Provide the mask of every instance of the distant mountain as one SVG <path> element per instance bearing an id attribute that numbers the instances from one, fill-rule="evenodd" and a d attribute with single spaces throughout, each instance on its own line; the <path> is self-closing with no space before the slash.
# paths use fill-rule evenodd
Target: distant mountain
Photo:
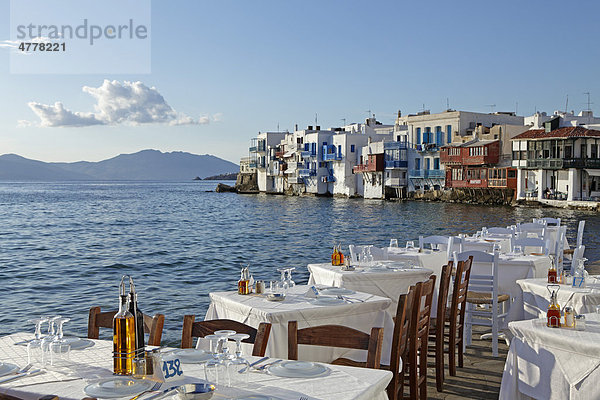
<path id="1" fill-rule="evenodd" d="M 39 180 L 43 181 L 54 180 L 190 180 L 197 176 L 204 177 L 234 172 L 240 169 L 238 165 L 211 155 L 199 155 L 183 152 L 170 152 L 164 153 L 157 150 L 144 150 L 131 154 L 122 154 L 113 158 L 97 162 L 49 163 L 29 159 L 13 154 L 0 155 L 0 180 Z"/>

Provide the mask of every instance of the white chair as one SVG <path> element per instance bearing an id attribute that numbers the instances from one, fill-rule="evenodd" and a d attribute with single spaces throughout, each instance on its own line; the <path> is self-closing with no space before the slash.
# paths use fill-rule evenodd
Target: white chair
<path id="1" fill-rule="evenodd" d="M 510 296 L 505 294 L 500 294 L 498 288 L 498 276 L 499 254 L 497 251 L 491 254 L 480 251 L 469 251 L 461 253 L 454 253 L 454 262 L 464 261 L 473 256 L 473 264 L 471 272 L 467 297 L 466 321 L 465 325 L 466 341 L 467 346 L 471 344 L 472 336 L 472 325 L 489 326 L 492 328 L 491 336 L 492 338 L 492 352 L 494 357 L 498 357 L 498 340 L 500 336 L 499 327 L 500 320 L 504 319 L 507 315 L 507 311 L 506 303 L 510 303 Z"/>
<path id="2" fill-rule="evenodd" d="M 580 246 L 579 246 L 574 250 L 573 255 L 571 262 L 571 268 L 572 274 L 574 270 L 575 272 L 575 266 L 576 268 L 578 264 L 580 259 L 582 259 L 584 255 L 585 247 L 586 246 L 582 245 Z"/>
<path id="3" fill-rule="evenodd" d="M 454 242 L 454 237 L 450 236 L 451 237 L 435 235 L 433 236 L 424 237 L 419 235 L 419 248 L 424 249 L 426 245 L 430 245 L 431 249 L 435 249 L 444 250 L 447 252 L 447 260 L 450 260 L 452 255 Z"/>
<path id="4" fill-rule="evenodd" d="M 521 246 L 524 254 L 538 253 L 542 253 L 545 255 L 549 255 L 548 241 L 538 238 L 523 237 L 513 240 L 513 246 L 520 246 Z M 533 248 L 539 249 L 539 251 L 527 251 L 527 248 Z M 513 247 L 513 252 L 515 248 Z"/>
<path id="5" fill-rule="evenodd" d="M 585 224 L 585 220 L 581 220 L 578 225 L 577 237 L 577 241 L 575 247 L 575 249 L 580 246 L 583 245 L 583 236 Z M 572 256 L 574 252 L 574 249 L 567 249 L 562 252 L 566 255 L 570 255 Z"/>
<path id="6" fill-rule="evenodd" d="M 493 235 L 514 235 L 514 230 L 511 228 L 493 227 L 487 229 L 488 234 Z"/>
<path id="7" fill-rule="evenodd" d="M 388 260 L 388 249 L 387 247 L 381 248 L 373 246 L 370 249 L 374 261 L 383 260 Z"/>
<path id="8" fill-rule="evenodd" d="M 586 221 L 585 220 L 581 220 L 579 223 L 578 228 L 577 238 L 577 242 L 576 246 L 578 247 L 583 245 L 582 240 L 583 242 L 583 236 L 585 224 Z"/>
<path id="9" fill-rule="evenodd" d="M 559 273 L 563 270 L 564 256 L 564 244 L 566 232 L 566 226 L 563 225 L 558 227 L 557 235 L 557 239 L 554 245 L 554 252 L 553 250 L 554 258 L 554 265 L 556 269 Z"/>
<path id="10" fill-rule="evenodd" d="M 561 224 L 561 220 L 560 218 L 556 218 L 546 217 L 544 218 L 538 219 L 538 221 L 542 222 L 544 225 L 549 226 L 560 226 Z"/>
<path id="11" fill-rule="evenodd" d="M 358 255 L 362 253 L 363 246 L 348 245 L 349 248 L 350 258 L 353 263 L 357 263 L 359 261 L 358 259 Z"/>
<path id="12" fill-rule="evenodd" d="M 546 229 L 545 225 L 534 223 L 526 223 L 517 225 L 517 230 L 516 234 L 517 238 L 522 237 L 529 237 L 533 235 L 539 238 L 546 239 Z"/>

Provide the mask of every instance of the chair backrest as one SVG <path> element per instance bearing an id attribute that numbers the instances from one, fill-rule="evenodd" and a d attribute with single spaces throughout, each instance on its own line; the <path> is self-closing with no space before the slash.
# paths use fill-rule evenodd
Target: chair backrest
<path id="1" fill-rule="evenodd" d="M 265 354 L 271 330 L 271 324 L 263 322 L 259 324 L 257 329 L 236 321 L 225 319 L 208 320 L 195 322 L 195 315 L 185 315 L 183 323 L 181 348 L 193 348 L 193 338 L 196 337 L 202 338 L 213 333 L 218 330 L 233 330 L 239 333 L 247 334 L 251 337 L 242 341 L 254 345 L 252 355 L 261 357 Z"/>
<path id="2" fill-rule="evenodd" d="M 412 308 L 416 293 L 416 286 L 411 286 L 407 294 L 403 294 L 399 296 L 398 305 L 394 322 L 394 328 L 390 361 L 390 370 L 394 375 L 390 383 L 387 388 L 388 396 L 390 400 L 394 400 L 398 398 L 398 392 L 403 385 L 400 380 L 404 377 L 399 373 L 402 367 L 401 359 L 406 358 L 409 334 L 409 327 Z"/>
<path id="3" fill-rule="evenodd" d="M 547 256 L 549 252 L 548 243 L 546 240 L 538 238 L 530 238 L 518 238 L 513 241 L 513 246 L 521 246 L 524 254 L 532 253 L 525 250 L 528 248 L 535 248 L 540 249 L 533 252 L 543 253 Z"/>
<path id="4" fill-rule="evenodd" d="M 492 227 L 487 229 L 487 233 L 490 234 L 510 235 L 512 235 L 514 234 L 514 230 L 510 228 L 494 227 Z"/>
<path id="5" fill-rule="evenodd" d="M 298 344 L 318 346 L 349 348 L 353 349 L 368 350 L 366 368 L 380 368 L 381 352 L 383 341 L 383 328 L 377 327 L 373 327 L 370 334 L 349 327 L 338 325 L 325 325 L 308 327 L 303 329 L 298 329 L 298 325 L 297 321 L 288 321 L 288 359 L 293 360 L 298 360 Z"/>
<path id="6" fill-rule="evenodd" d="M 535 234 L 540 238 L 544 238 L 546 233 L 546 226 L 542 224 L 534 223 L 526 223 L 522 224 L 517 224 L 517 232 L 525 235 L 520 236 L 527 237 L 529 233 Z"/>
<path id="7" fill-rule="evenodd" d="M 373 260 L 387 260 L 388 258 L 388 249 L 387 247 L 381 248 L 374 246 L 370 248 L 371 254 L 373 256 Z"/>
<path id="8" fill-rule="evenodd" d="M 572 256 L 571 267 L 571 271 L 574 271 L 578 264 L 580 259 L 582 259 L 584 255 L 585 247 L 586 246 L 582 245 L 574 249 L 573 255 Z"/>
<path id="9" fill-rule="evenodd" d="M 447 253 L 447 261 L 451 258 L 454 242 L 455 244 L 455 238 L 452 236 L 446 236 L 435 235 L 426 237 L 422 236 L 419 236 L 419 248 L 424 249 L 426 245 L 430 245 L 431 249 L 436 249 L 445 250 Z"/>
<path id="10" fill-rule="evenodd" d="M 117 311 L 110 311 L 102 312 L 100 306 L 90 307 L 88 321 L 88 338 L 93 339 L 99 339 L 99 328 L 113 328 L 113 318 Z M 160 347 L 165 316 L 162 314 L 158 314 L 151 316 L 144 314 L 144 332 L 149 334 L 148 345 Z"/>
<path id="11" fill-rule="evenodd" d="M 471 270 L 473 260 L 472 255 L 463 261 L 459 261 L 456 265 L 456 271 L 454 277 L 454 282 L 451 301 L 450 304 L 450 335 L 455 335 L 460 341 L 463 337 L 467 294 L 470 280 Z M 449 350 L 454 352 L 454 349 Z"/>
<path id="12" fill-rule="evenodd" d="M 497 307 L 498 293 L 498 276 L 499 254 L 497 251 L 492 254 L 479 251 L 469 251 L 461 253 L 454 253 L 454 263 L 471 259 L 471 271 L 468 291 L 484 293 L 490 293 L 492 298 L 493 305 Z"/>
<path id="13" fill-rule="evenodd" d="M 549 226 L 560 226 L 561 224 L 561 219 L 559 218 L 543 217 L 545 218 L 538 219 L 538 221 L 542 222 L 544 225 Z"/>
<path id="14" fill-rule="evenodd" d="M 438 322 L 442 325 L 439 325 L 439 329 L 436 330 L 436 336 L 440 336 L 441 340 L 443 340 L 444 331 L 443 326 L 447 308 L 448 303 L 448 299 L 449 289 L 452 273 L 453 266 L 453 261 L 449 261 L 448 264 L 443 266 L 440 277 L 438 293 L 437 304 L 437 314 Z"/>
<path id="15" fill-rule="evenodd" d="M 577 239 L 577 243 L 576 245 L 577 247 L 582 245 L 583 243 L 583 236 L 585 224 L 585 220 L 581 220 L 578 225 Z"/>
<path id="16" fill-rule="evenodd" d="M 554 260 L 554 265 L 557 270 L 560 271 L 563 269 L 563 261 L 564 253 L 563 255 L 566 230 L 566 226 L 558 226 L 558 229 L 555 243 L 554 244 L 553 254 L 555 255 Z"/>

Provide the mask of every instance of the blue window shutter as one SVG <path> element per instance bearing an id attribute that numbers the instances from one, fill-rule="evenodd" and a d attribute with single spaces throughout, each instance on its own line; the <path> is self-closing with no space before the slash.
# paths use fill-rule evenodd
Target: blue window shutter
<path id="1" fill-rule="evenodd" d="M 338 156 L 341 157 L 342 157 L 342 146 L 340 145 L 338 145 Z"/>
<path id="2" fill-rule="evenodd" d="M 434 158 L 434 168 L 435 170 L 439 170 L 440 168 L 440 159 L 438 158 Z"/>
<path id="3" fill-rule="evenodd" d="M 351 146 L 351 152 L 355 152 L 355 146 L 353 143 Z"/>
<path id="4" fill-rule="evenodd" d="M 452 141 L 452 127 L 451 125 L 447 125 L 446 129 L 447 133 L 447 144 L 450 144 Z"/>
<path id="5" fill-rule="evenodd" d="M 416 130 L 417 140 L 416 138 L 416 143 L 419 144 L 421 143 L 421 128 L 417 128 Z"/>
<path id="6" fill-rule="evenodd" d="M 416 160 L 415 158 L 415 168 L 416 170 L 420 170 L 420 162 L 421 160 L 417 158 Z"/>

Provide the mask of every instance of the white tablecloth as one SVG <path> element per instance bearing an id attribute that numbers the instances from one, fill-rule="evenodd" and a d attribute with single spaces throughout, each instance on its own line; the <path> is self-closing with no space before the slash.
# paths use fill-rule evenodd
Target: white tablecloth
<path id="1" fill-rule="evenodd" d="M 510 322 L 509 327 L 514 336 L 508 354 L 501 384 L 500 399 L 512 400 L 533 398 L 538 399 L 597 399 L 600 395 L 598 388 L 600 376 L 600 323 L 598 314 L 587 314 L 586 331 L 579 331 L 567 328 L 547 328 L 545 319 Z"/>
<path id="2" fill-rule="evenodd" d="M 590 282 L 586 288 L 574 288 L 569 285 L 560 285 L 557 295 L 557 300 L 562 309 L 567 306 L 572 307 L 577 314 L 591 313 L 596 312 L 596 306 L 600 304 L 600 284 L 594 283 L 594 279 L 590 276 Z M 523 293 L 523 319 L 531 319 L 545 317 L 547 308 L 549 304 L 550 295 L 547 289 L 547 278 L 539 278 L 535 279 L 530 279 L 518 280 L 517 283 L 521 288 Z"/>
<path id="3" fill-rule="evenodd" d="M 551 259 L 547 256 L 535 256 L 531 255 L 525 256 L 513 256 L 501 254 L 499 260 L 499 292 L 502 294 L 508 294 L 513 300 L 507 317 L 506 322 L 523 319 L 523 299 L 521 287 L 515 282 L 520 279 L 547 277 L 547 271 L 551 264 Z M 475 262 L 472 273 L 477 273 L 477 264 Z"/>
<path id="4" fill-rule="evenodd" d="M 298 321 L 298 328 L 331 324 L 347 326 L 370 334 L 371 327 L 384 327 L 384 342 L 382 352 L 382 363 L 389 365 L 389 360 L 393 331 L 393 321 L 387 310 L 391 304 L 391 299 L 360 292 L 347 296 L 355 302 L 331 306 L 321 306 L 313 304 L 304 294 L 310 289 L 305 285 L 298 285 L 292 288 L 283 302 L 270 302 L 260 295 L 239 295 L 235 292 L 210 292 L 211 301 L 205 319 L 232 319 L 256 328 L 262 322 L 271 322 L 272 328 L 266 354 L 272 357 L 287 358 L 287 343 L 288 321 L 294 320 Z M 361 361 L 366 360 L 366 352 L 339 348 L 333 348 L 301 345 L 299 349 L 299 360 L 329 362 L 341 356 Z"/>
<path id="5" fill-rule="evenodd" d="M 389 371 L 328 365 L 331 370 L 330 374 L 322 377 L 310 379 L 281 378 L 270 375 L 253 372 L 249 374 L 249 384 L 245 389 L 237 388 L 217 387 L 217 391 L 223 399 L 253 393 L 274 396 L 283 400 L 297 400 L 302 396 L 312 399 L 323 399 L 384 400 L 388 399 L 385 389 L 393 376 Z M 57 381 L 61 374 L 49 373 L 20 379 L 0 385 L 0 393 L 9 394 L 27 400 L 35 400 L 44 395 L 51 394 L 58 395 L 61 400 L 80 399 L 86 396 L 83 389 L 95 379 L 112 376 L 112 341 L 95 341 L 95 346 L 84 350 L 72 352 L 72 358 L 77 362 L 70 370 L 73 376 Z M 15 334 L 0 338 L 0 361 L 9 362 L 24 366 L 27 360 L 26 347 L 13 345 L 16 341 L 31 337 L 31 334 Z M 183 370 L 186 377 L 184 383 L 197 382 L 203 378 L 203 371 L 199 365 L 183 364 Z M 257 360 L 257 357 L 248 357 L 250 361 Z M 177 396 L 168 396 L 167 399 L 175 399 Z"/>
<path id="6" fill-rule="evenodd" d="M 391 267 L 399 267 L 399 269 L 393 270 L 387 270 L 380 268 L 357 267 L 355 271 L 342 271 L 339 266 L 333 266 L 327 263 L 317 264 L 309 264 L 308 269 L 310 273 L 309 285 L 315 284 L 329 286 L 341 287 L 388 298 L 392 300 L 392 304 L 387 310 L 393 318 L 396 312 L 399 296 L 408 293 L 409 287 L 419 282 L 426 281 L 432 273 L 431 270 L 419 267 L 415 268 L 409 268 L 407 269 L 405 265 L 392 263 L 387 264 Z"/>
<path id="7" fill-rule="evenodd" d="M 500 253 L 508 253 L 512 251 L 510 244 L 510 237 L 502 237 L 500 237 L 480 238 L 467 237 L 463 238 L 463 251 L 477 251 L 492 252 L 494 244 L 498 244 L 500 248 Z M 459 247 L 455 245 L 454 248 L 459 252 Z"/>
<path id="8" fill-rule="evenodd" d="M 446 251 L 437 251 L 425 250 L 419 251 L 419 249 L 415 249 L 407 250 L 403 248 L 388 247 L 388 256 L 389 260 L 406 261 L 411 261 L 423 268 L 431 270 L 439 278 L 443 266 L 447 264 L 447 255 Z"/>

